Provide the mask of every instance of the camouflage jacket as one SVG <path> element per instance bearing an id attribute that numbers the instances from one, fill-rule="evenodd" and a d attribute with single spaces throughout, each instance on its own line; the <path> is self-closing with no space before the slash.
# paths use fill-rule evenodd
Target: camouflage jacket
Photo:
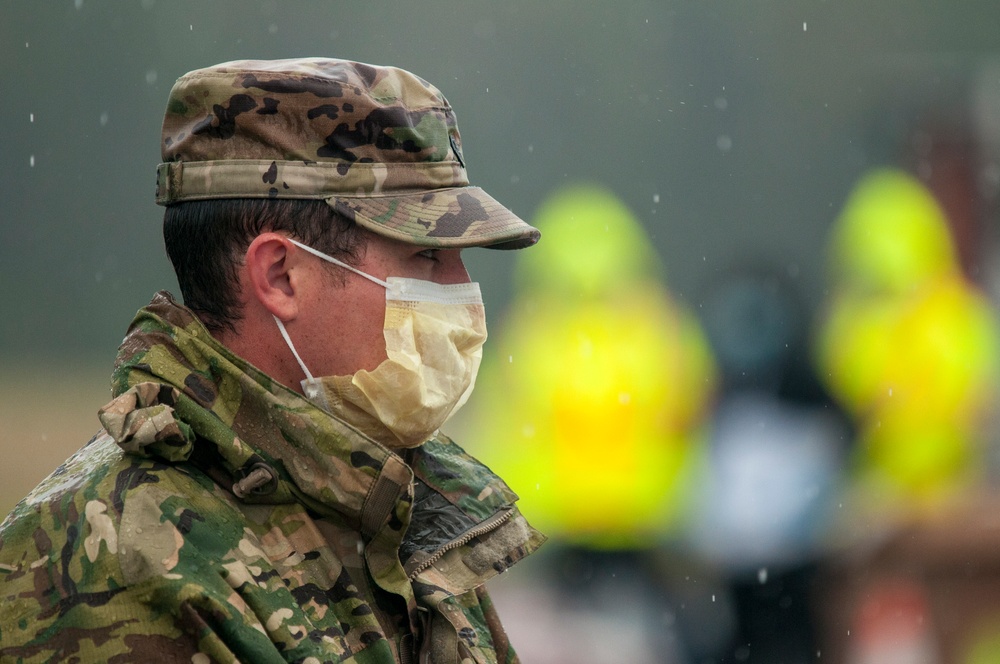
<path id="1" fill-rule="evenodd" d="M 517 661 L 482 584 L 539 546 L 544 537 L 529 527 L 513 504 L 516 497 L 498 478 L 443 435 L 401 458 L 267 377 L 215 341 L 190 311 L 162 292 L 138 314 L 121 346 L 113 378 L 114 400 L 100 410 L 103 430 L 16 506 L 0 528 L 0 661 L 171 662 L 509 662 Z"/>

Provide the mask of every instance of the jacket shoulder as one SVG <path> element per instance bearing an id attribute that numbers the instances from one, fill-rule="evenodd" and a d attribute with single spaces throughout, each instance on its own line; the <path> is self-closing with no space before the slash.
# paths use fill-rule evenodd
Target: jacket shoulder
<path id="1" fill-rule="evenodd" d="M 135 586 L 144 579 L 163 570 L 148 561 L 169 561 L 184 540 L 164 515 L 174 515 L 181 525 L 197 507 L 200 513 L 229 511 L 234 508 L 217 494 L 225 493 L 198 471 L 124 453 L 105 432 L 100 433 L 42 482 L 19 503 L 0 526 L 0 661 L 7 656 L 28 660 L 67 656 L 88 641 L 101 651 L 98 659 L 118 653 L 141 656 L 129 642 L 140 634 L 156 656 L 186 653 L 191 644 L 168 616 L 156 616 Z"/>

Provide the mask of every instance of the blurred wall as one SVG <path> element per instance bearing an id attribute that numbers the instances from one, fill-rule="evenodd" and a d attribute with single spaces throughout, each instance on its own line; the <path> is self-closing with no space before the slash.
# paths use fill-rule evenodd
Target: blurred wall
<path id="1" fill-rule="evenodd" d="M 6 452 L 46 448 L 57 458 L 78 447 L 97 426 L 93 418 L 55 436 L 40 431 L 54 408 L 91 413 L 106 399 L 105 376 L 130 316 L 159 288 L 177 288 L 159 238 L 161 210 L 152 201 L 162 108 L 173 79 L 191 69 L 230 59 L 327 55 L 406 67 L 438 85 L 456 108 L 472 180 L 528 218 L 545 195 L 563 183 L 583 179 L 605 183 L 637 213 L 664 260 L 671 287 L 697 311 L 703 285 L 735 264 L 779 263 L 811 303 L 823 298 L 825 232 L 859 173 L 911 150 L 913 119 L 932 111 L 963 124 L 983 73 L 1000 50 L 1000 6 L 991 0 L 971 0 L 956 7 L 927 1 L 886 0 L 726 2 L 527 0 L 404 3 L 150 0 L 129 3 L 71 0 L 42 3 L 7 2 L 0 23 L 0 180 L 5 203 L 0 214 L 0 381 L 8 404 L 0 413 L 0 449 Z M 478 250 L 467 261 L 483 287 L 493 322 L 508 298 L 510 256 Z M 42 477 L 40 470 L 0 479 L 16 494 Z M 991 117 L 988 95 L 977 109 L 982 117 Z M 0 495 L 0 512 L 14 500 Z M 982 171 L 997 180 L 995 164 Z"/>

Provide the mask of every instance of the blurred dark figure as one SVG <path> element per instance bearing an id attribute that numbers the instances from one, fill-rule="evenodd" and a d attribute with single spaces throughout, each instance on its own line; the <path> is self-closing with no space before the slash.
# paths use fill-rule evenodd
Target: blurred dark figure
<path id="1" fill-rule="evenodd" d="M 717 620 L 716 639 L 693 643 L 695 662 L 793 664 L 815 661 L 817 648 L 810 606 L 811 583 L 835 500 L 842 459 L 850 437 L 846 420 L 817 381 L 808 358 L 807 317 L 791 283 L 779 271 L 747 268 L 726 274 L 709 288 L 701 306 L 705 327 L 721 376 L 720 393 L 712 420 L 709 445 L 696 486 L 687 542 L 706 576 L 715 575 L 716 594 L 711 600 L 726 605 L 730 613 L 702 611 L 697 617 Z"/>

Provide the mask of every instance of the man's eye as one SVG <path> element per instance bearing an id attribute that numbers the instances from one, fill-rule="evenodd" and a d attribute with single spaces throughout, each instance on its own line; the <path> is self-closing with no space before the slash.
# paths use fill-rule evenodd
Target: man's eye
<path id="1" fill-rule="evenodd" d="M 438 249 L 428 249 L 422 251 L 418 253 L 419 256 L 433 260 L 437 260 L 438 254 Z"/>

